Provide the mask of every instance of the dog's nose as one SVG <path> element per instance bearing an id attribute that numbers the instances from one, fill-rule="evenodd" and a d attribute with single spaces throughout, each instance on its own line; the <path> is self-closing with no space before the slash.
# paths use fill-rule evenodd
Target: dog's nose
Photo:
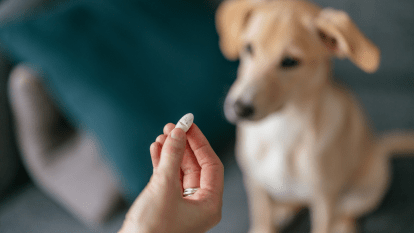
<path id="1" fill-rule="evenodd" d="M 234 107 L 235 113 L 240 117 L 246 118 L 251 117 L 254 113 L 254 107 L 252 105 L 243 103 L 243 102 L 239 100 L 235 102 Z"/>

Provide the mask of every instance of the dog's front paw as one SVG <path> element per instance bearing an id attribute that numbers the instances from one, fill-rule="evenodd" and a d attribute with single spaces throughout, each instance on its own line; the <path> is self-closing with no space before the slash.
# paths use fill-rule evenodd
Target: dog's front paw
<path id="1" fill-rule="evenodd" d="M 332 233 L 357 233 L 356 219 L 346 218 L 344 218 L 338 221 L 334 224 Z"/>
<path id="2" fill-rule="evenodd" d="M 281 227 L 285 227 L 289 225 L 300 211 L 302 210 L 302 207 L 300 206 L 291 206 L 285 205 L 287 206 L 277 206 L 273 211 L 273 222 L 275 225 L 276 226 Z"/>

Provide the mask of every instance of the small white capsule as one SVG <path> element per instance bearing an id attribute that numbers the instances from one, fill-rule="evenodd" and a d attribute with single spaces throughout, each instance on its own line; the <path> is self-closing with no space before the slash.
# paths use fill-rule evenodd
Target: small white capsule
<path id="1" fill-rule="evenodd" d="M 191 126 L 193 122 L 194 118 L 194 115 L 191 113 L 187 113 L 189 114 L 184 115 L 177 123 L 175 128 L 180 128 L 185 132 L 187 132 Z"/>

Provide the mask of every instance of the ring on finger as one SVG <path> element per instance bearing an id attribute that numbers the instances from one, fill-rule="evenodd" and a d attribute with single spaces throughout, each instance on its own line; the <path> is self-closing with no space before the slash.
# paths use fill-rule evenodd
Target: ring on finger
<path id="1" fill-rule="evenodd" d="M 183 195 L 184 197 L 191 196 L 200 188 L 196 187 L 198 188 L 188 188 L 184 189 Z"/>

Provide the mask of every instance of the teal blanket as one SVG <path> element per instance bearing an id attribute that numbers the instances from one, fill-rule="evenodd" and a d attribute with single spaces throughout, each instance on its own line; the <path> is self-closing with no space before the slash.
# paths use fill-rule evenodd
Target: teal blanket
<path id="1" fill-rule="evenodd" d="M 46 12 L 7 23 L 0 28 L 0 40 L 15 62 L 28 62 L 39 68 L 45 73 L 46 86 L 70 121 L 75 124 L 85 124 L 99 139 L 104 150 L 105 157 L 113 164 L 118 177 L 123 182 L 126 199 L 133 200 L 147 183 L 152 173 L 152 168 L 149 152 L 149 146 L 162 131 L 164 125 L 169 122 L 175 123 L 182 115 L 191 112 L 195 115 L 195 123 L 199 126 L 216 149 L 227 142 L 234 136 L 234 128 L 225 121 L 222 106 L 225 95 L 235 76 L 236 65 L 225 60 L 220 53 L 214 23 L 214 6 L 202 1 L 143 1 L 105 0 L 103 1 L 71 1 Z"/>

